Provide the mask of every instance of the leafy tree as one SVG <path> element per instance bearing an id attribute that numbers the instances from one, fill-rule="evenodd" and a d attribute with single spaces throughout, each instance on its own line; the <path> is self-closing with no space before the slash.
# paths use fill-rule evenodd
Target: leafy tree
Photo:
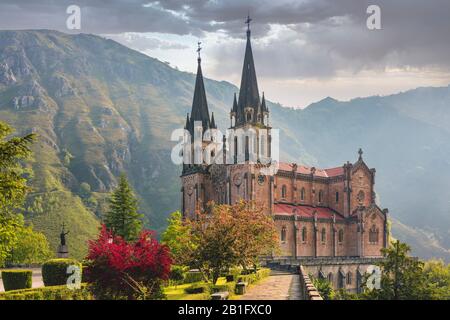
<path id="1" fill-rule="evenodd" d="M 192 241 L 190 241 L 191 230 L 189 224 L 185 223 L 182 218 L 182 214 L 178 211 L 172 213 L 168 220 L 168 227 L 163 233 L 161 237 L 161 242 L 166 245 L 170 248 L 171 255 L 173 260 L 175 264 L 180 265 L 185 265 L 189 263 L 189 253 L 194 249 L 194 245 Z"/>
<path id="2" fill-rule="evenodd" d="M 109 229 L 116 235 L 121 237 L 127 241 L 138 239 L 137 238 L 142 228 L 142 215 L 138 213 L 138 202 L 127 180 L 126 176 L 122 174 L 119 179 L 118 187 L 113 192 L 109 200 L 109 210 L 105 217 L 105 226 Z"/>
<path id="3" fill-rule="evenodd" d="M 6 124 L 0 121 L 0 266 L 4 264 L 5 259 L 17 241 L 17 230 L 22 227 L 21 220 L 15 212 L 22 206 L 28 188 L 26 184 L 26 180 L 23 176 L 25 171 L 21 161 L 27 158 L 31 153 L 30 146 L 35 138 L 35 134 L 29 134 L 23 137 L 16 137 L 8 138 L 14 131 Z"/>
<path id="4" fill-rule="evenodd" d="M 80 188 L 79 193 L 80 197 L 84 199 L 88 199 L 91 195 L 91 187 L 88 183 L 84 182 L 80 184 Z"/>
<path id="5" fill-rule="evenodd" d="M 33 230 L 32 226 L 26 226 L 28 227 L 23 227 L 17 232 L 17 236 L 18 240 L 15 245 L 11 251 L 7 260 L 7 264 L 35 264 L 44 262 L 54 255 L 50 249 L 48 241 L 44 234 L 37 232 Z"/>
<path id="6" fill-rule="evenodd" d="M 147 231 L 142 231 L 138 236 L 137 240 L 129 243 L 119 236 L 116 236 L 104 226 L 103 226 L 98 239 L 94 241 L 89 241 L 89 253 L 87 257 L 87 266 L 84 273 L 87 280 L 91 285 L 92 291 L 97 299 L 131 299 L 135 300 L 154 299 L 160 299 L 164 298 L 161 285 L 163 280 L 168 280 L 171 267 L 171 261 L 169 249 L 165 246 L 158 243 L 151 232 Z"/>
<path id="7" fill-rule="evenodd" d="M 428 282 L 430 286 L 431 296 L 432 299 L 450 300 L 450 265 L 445 265 L 444 261 L 440 260 L 428 260 L 424 266 L 423 271 Z"/>
<path id="8" fill-rule="evenodd" d="M 236 204 L 225 209 L 229 209 L 235 220 L 236 232 L 237 233 L 236 250 L 239 254 L 238 257 L 239 263 L 245 271 L 250 265 L 256 269 L 259 257 L 263 255 L 269 255 L 278 248 L 278 239 L 276 230 L 272 216 L 266 214 L 264 207 L 255 205 L 256 203 L 241 201 Z"/>
<path id="9" fill-rule="evenodd" d="M 408 255 L 410 248 L 408 245 L 397 240 L 394 244 L 387 248 L 382 249 L 384 260 L 378 264 L 382 270 L 380 288 L 371 290 L 366 288 L 363 297 L 370 299 L 393 300 L 409 300 L 428 299 L 431 297 L 427 279 L 423 271 L 424 263 L 418 259 Z"/>
<path id="10" fill-rule="evenodd" d="M 191 230 L 190 240 L 192 245 L 188 246 L 190 266 L 198 269 L 209 279 L 216 283 L 220 274 L 239 264 L 246 268 L 250 263 L 254 267 L 257 262 L 257 257 L 266 253 L 276 246 L 276 234 L 274 222 L 271 218 L 263 214 L 264 210 L 253 202 L 246 202 L 242 201 L 233 205 L 211 205 L 207 211 L 198 213 L 197 218 L 186 222 Z"/>

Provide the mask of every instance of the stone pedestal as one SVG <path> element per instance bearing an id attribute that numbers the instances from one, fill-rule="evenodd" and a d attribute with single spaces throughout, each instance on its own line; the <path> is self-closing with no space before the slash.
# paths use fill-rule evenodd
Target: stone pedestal
<path id="1" fill-rule="evenodd" d="M 58 246 L 57 257 L 60 258 L 68 258 L 69 256 L 68 248 L 67 245 L 60 245 Z"/>

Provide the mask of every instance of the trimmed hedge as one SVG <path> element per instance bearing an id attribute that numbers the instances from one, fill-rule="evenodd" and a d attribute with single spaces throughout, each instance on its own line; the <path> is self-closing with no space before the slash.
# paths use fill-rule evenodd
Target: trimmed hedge
<path id="1" fill-rule="evenodd" d="M 82 265 L 77 260 L 71 259 L 52 259 L 45 262 L 42 266 L 42 275 L 43 281 L 45 286 L 53 286 L 66 285 L 68 277 L 71 275 L 67 273 L 67 268 L 72 265 L 76 265 L 82 268 Z"/>
<path id="2" fill-rule="evenodd" d="M 185 293 L 190 294 L 209 293 L 211 290 L 211 285 L 209 284 L 194 284 L 184 289 Z"/>
<path id="3" fill-rule="evenodd" d="M 255 283 L 256 282 L 260 280 L 269 276 L 271 271 L 270 269 L 266 268 L 261 268 L 263 269 L 259 269 L 256 273 L 254 273 L 243 275 L 238 276 L 238 278 L 237 282 L 246 282 L 249 284 Z"/>
<path id="4" fill-rule="evenodd" d="M 32 270 L 16 269 L 18 270 L 6 270 L 1 272 L 2 277 L 3 281 L 3 285 L 6 292 L 7 291 L 22 289 L 27 289 L 32 287 Z"/>
<path id="5" fill-rule="evenodd" d="M 212 294 L 213 293 L 222 292 L 226 291 L 232 294 L 235 292 L 235 287 L 236 283 L 234 282 L 230 282 L 222 285 L 213 285 L 211 289 Z"/>
<path id="6" fill-rule="evenodd" d="M 192 283 L 199 282 L 204 280 L 202 275 L 201 272 L 197 271 L 187 271 L 189 272 L 185 273 L 184 283 Z"/>
<path id="7" fill-rule="evenodd" d="M 37 288 L 20 290 L 9 291 L 9 292 L 0 293 L 0 300 L 92 300 L 93 297 L 86 284 L 82 284 L 81 288 L 73 290 L 68 289 L 65 285 L 61 286 L 57 286 Z"/>

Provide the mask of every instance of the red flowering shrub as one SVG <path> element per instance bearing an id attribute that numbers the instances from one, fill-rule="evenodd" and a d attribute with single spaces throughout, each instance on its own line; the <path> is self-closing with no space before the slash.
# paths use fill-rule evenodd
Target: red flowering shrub
<path id="1" fill-rule="evenodd" d="M 104 225 L 98 239 L 94 241 L 89 241 L 89 252 L 87 258 L 87 265 L 85 271 L 86 279 L 91 285 L 95 298 L 100 299 L 160 299 L 164 297 L 161 287 L 162 280 L 166 280 L 170 272 L 171 260 L 168 248 L 158 242 L 150 231 L 142 231 L 137 241 L 133 242 L 127 242 L 118 236 L 114 236 Z"/>

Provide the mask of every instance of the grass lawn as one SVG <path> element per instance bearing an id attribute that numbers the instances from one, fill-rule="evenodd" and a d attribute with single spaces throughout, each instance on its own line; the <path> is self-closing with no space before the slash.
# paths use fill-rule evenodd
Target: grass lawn
<path id="1" fill-rule="evenodd" d="M 193 283 L 183 284 L 175 286 L 169 286 L 164 288 L 164 292 L 168 300 L 205 300 L 209 299 L 209 294 L 205 293 L 193 294 L 189 294 L 184 291 L 184 289 L 196 284 L 205 283 L 203 282 L 196 282 L 198 283 Z"/>
<path id="2" fill-rule="evenodd" d="M 206 284 L 203 280 L 202 282 L 198 282 L 165 287 L 163 290 L 168 300 L 210 300 L 210 293 L 189 294 L 184 291 L 184 289 L 196 284 Z M 237 300 L 241 298 L 241 296 L 237 295 L 233 292 L 229 292 L 229 300 Z M 223 285 L 227 283 L 225 277 L 220 277 L 217 282 L 217 285 Z M 258 281 L 249 286 L 257 285 Z"/>

